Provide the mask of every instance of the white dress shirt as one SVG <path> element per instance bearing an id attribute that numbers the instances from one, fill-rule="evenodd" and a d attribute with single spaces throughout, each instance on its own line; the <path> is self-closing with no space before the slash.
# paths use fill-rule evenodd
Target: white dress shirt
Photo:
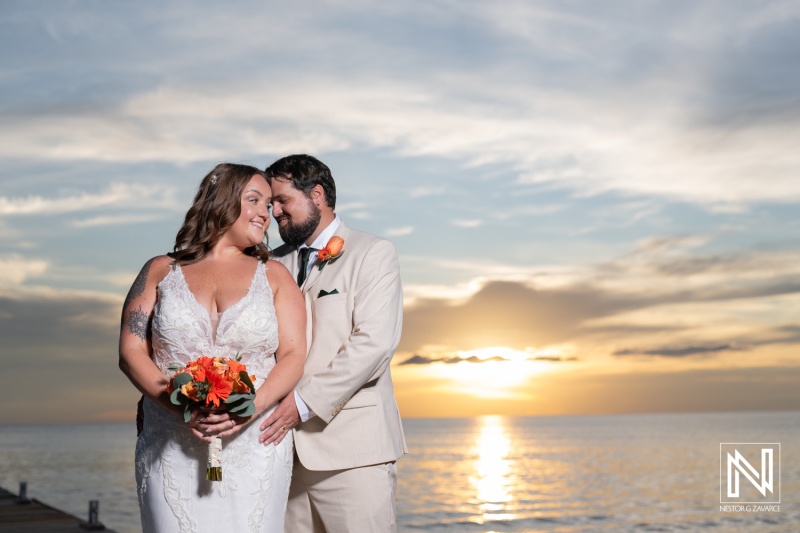
<path id="1" fill-rule="evenodd" d="M 306 279 L 317 261 L 317 251 L 323 248 L 334 234 L 342 220 L 336 215 L 334 219 L 312 243 L 310 247 L 315 249 L 309 255 L 309 259 L 306 272 Z M 302 422 L 305 422 L 316 415 L 306 404 L 302 399 L 298 393 L 294 390 L 294 395 L 299 415 Z M 304 243 L 297 248 L 299 250 L 308 246 Z M 295 276 L 299 273 L 301 266 L 298 261 L 298 271 Z"/>

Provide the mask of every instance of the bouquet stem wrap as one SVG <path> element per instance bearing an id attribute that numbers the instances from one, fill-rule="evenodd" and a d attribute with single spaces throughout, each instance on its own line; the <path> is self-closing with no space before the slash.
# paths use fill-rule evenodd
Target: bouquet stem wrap
<path id="1" fill-rule="evenodd" d="M 222 444 L 220 437 L 215 436 L 209 444 L 208 451 L 208 464 L 207 468 L 206 479 L 210 481 L 222 481 L 222 466 L 221 462 Z"/>

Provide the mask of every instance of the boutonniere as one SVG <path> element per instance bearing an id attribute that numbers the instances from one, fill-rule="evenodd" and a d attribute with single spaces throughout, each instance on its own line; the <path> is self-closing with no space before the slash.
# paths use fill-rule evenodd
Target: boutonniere
<path id="1" fill-rule="evenodd" d="M 343 253 L 344 239 L 338 236 L 333 236 L 328 242 L 326 246 L 318 251 L 317 256 L 320 261 L 319 270 L 321 271 L 325 265 L 338 259 Z"/>

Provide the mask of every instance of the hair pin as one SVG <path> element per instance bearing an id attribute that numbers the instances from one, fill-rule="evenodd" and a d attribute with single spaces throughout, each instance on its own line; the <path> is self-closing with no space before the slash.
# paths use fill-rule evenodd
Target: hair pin
<path id="1" fill-rule="evenodd" d="M 218 176 L 215 174 L 211 176 L 210 181 L 211 185 L 216 185 L 216 184 L 218 180 Z"/>

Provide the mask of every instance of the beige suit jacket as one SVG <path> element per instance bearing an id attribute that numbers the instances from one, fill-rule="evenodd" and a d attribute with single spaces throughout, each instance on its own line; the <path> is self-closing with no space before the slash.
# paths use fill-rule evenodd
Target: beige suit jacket
<path id="1" fill-rule="evenodd" d="M 297 426 L 294 431 L 296 451 L 301 463 L 310 470 L 338 470 L 389 462 L 398 459 L 407 450 L 390 372 L 390 362 L 400 339 L 402 324 L 402 292 L 397 255 L 391 242 L 367 233 L 351 229 L 342 222 L 334 233 L 344 239 L 343 255 L 320 270 L 317 261 L 302 287 L 308 315 L 308 353 L 304 374 L 295 390 L 316 416 Z M 283 245 L 274 251 L 272 257 L 282 263 L 296 276 L 298 255 L 296 248 Z"/>

